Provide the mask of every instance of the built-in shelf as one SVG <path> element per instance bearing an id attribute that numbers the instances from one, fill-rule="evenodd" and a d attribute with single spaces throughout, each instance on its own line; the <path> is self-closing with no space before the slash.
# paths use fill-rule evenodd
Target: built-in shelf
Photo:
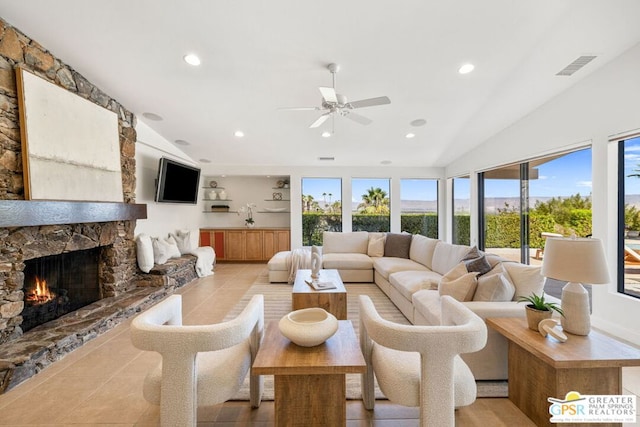
<path id="1" fill-rule="evenodd" d="M 236 214 L 239 212 L 237 211 L 203 211 L 203 213 L 212 213 L 221 214 L 232 213 Z"/>
<path id="2" fill-rule="evenodd" d="M 201 188 L 211 190 L 225 189 L 225 187 L 214 187 L 206 186 Z"/>
<path id="3" fill-rule="evenodd" d="M 272 189 L 279 190 L 288 190 L 291 188 L 279 187 L 272 187 Z"/>
<path id="4" fill-rule="evenodd" d="M 221 202 L 226 202 L 233 201 L 230 199 L 214 199 L 204 198 L 203 201 Z"/>
<path id="5" fill-rule="evenodd" d="M 290 201 L 290 199 L 264 199 L 264 201 L 273 202 L 281 202 Z"/>
<path id="6" fill-rule="evenodd" d="M 285 213 L 290 213 L 290 211 L 259 211 L 256 213 L 267 213 L 272 214 L 272 213 L 276 214 Z"/>

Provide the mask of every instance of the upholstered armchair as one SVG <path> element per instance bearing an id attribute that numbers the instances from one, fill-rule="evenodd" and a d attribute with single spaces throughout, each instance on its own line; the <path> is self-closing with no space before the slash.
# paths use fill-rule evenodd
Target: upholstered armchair
<path id="1" fill-rule="evenodd" d="M 363 402 L 367 409 L 373 409 L 375 404 L 374 387 L 374 373 L 381 390 L 390 401 L 407 406 L 420 406 L 420 426 L 455 426 L 454 411 L 456 407 L 469 405 L 475 401 L 477 391 L 474 377 L 469 368 L 460 357 L 460 353 L 473 352 L 482 349 L 486 343 L 487 331 L 484 321 L 463 305 L 449 296 L 442 296 L 442 326 L 428 326 L 402 325 L 382 319 L 370 298 L 363 295 L 360 299 L 360 343 L 367 365 L 367 371 L 362 377 Z"/>
<path id="2" fill-rule="evenodd" d="M 180 295 L 173 295 L 137 316 L 132 322 L 131 331 L 132 342 L 137 348 L 159 352 L 162 356 L 162 363 L 146 376 L 143 389 L 144 398 L 151 403 L 160 405 L 162 426 L 195 426 L 197 421 L 197 407 L 218 404 L 231 398 L 238 392 L 252 364 L 264 335 L 264 304 L 262 295 L 254 296 L 243 311 L 234 319 L 223 323 L 207 325 L 182 325 L 182 304 Z M 253 407 L 260 406 L 262 391 L 262 377 L 250 376 L 250 400 Z"/>

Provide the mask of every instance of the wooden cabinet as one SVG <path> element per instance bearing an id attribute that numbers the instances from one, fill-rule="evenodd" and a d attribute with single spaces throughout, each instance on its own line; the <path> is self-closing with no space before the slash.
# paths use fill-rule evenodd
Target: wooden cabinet
<path id="1" fill-rule="evenodd" d="M 200 246 L 212 246 L 216 253 L 216 257 L 218 261 L 268 261 L 276 252 L 290 250 L 290 233 L 289 229 L 262 229 L 228 228 L 226 229 L 200 229 Z"/>

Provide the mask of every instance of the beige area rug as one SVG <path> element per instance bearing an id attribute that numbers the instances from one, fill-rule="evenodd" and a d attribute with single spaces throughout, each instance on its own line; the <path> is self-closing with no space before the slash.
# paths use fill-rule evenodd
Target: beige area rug
<path id="1" fill-rule="evenodd" d="M 225 320 L 234 318 L 242 311 L 252 297 L 257 294 L 262 294 L 264 298 L 265 310 L 265 324 L 273 320 L 277 321 L 291 311 L 291 295 L 292 285 L 284 284 L 269 284 L 267 272 L 258 277 L 256 281 L 235 306 L 226 315 Z M 351 320 L 357 334 L 359 329 L 358 314 L 358 305 L 359 295 L 369 295 L 381 317 L 387 320 L 402 324 L 411 324 L 382 291 L 374 284 L 366 284 L 350 283 L 345 285 L 347 292 L 347 319 Z M 478 381 L 478 397 L 507 397 L 507 391 L 506 382 Z M 361 399 L 360 374 L 346 374 L 346 393 L 347 399 Z M 273 400 L 274 395 L 273 388 L 273 376 L 264 376 L 264 387 L 263 400 Z M 241 389 L 233 400 L 249 400 L 248 376 Z M 385 398 L 376 383 L 376 398 L 381 400 Z"/>

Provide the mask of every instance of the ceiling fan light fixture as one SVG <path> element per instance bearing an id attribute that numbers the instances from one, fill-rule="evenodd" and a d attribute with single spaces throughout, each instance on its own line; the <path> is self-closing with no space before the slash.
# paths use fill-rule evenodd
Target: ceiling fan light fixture
<path id="1" fill-rule="evenodd" d="M 461 66 L 458 71 L 461 74 L 467 74 L 473 71 L 475 67 L 473 64 L 469 63 L 468 63 Z"/>
<path id="2" fill-rule="evenodd" d="M 187 64 L 194 66 L 198 66 L 202 63 L 201 62 L 200 58 L 195 54 L 191 53 L 184 56 L 183 59 Z"/>

